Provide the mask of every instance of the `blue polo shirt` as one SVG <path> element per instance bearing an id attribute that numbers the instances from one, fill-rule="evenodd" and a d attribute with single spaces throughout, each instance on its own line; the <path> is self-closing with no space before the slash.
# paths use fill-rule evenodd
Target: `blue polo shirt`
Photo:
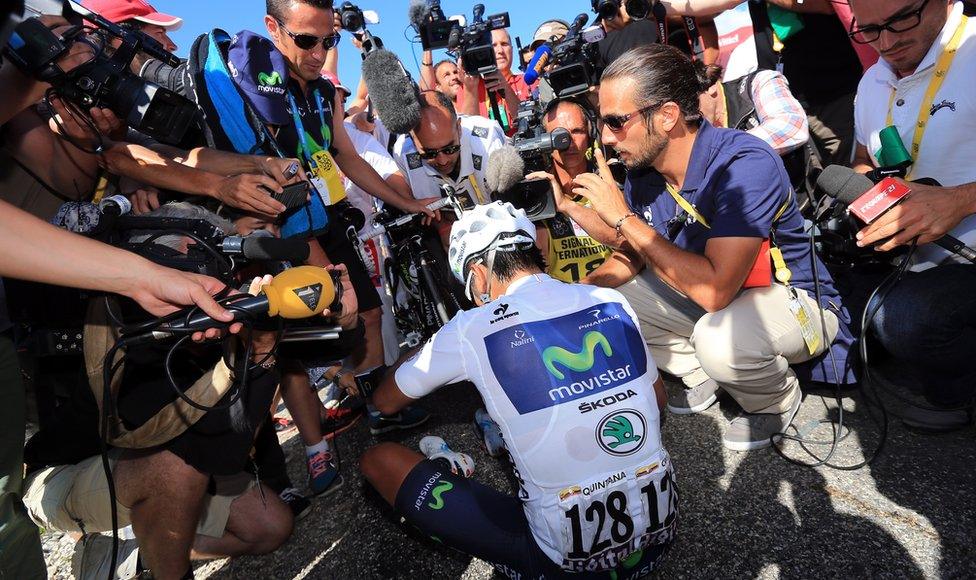
<path id="1" fill-rule="evenodd" d="M 834 312 L 840 321 L 840 328 L 832 347 L 843 384 L 856 381 L 847 357 L 854 340 L 849 328 L 850 316 L 843 305 L 830 274 L 817 256 L 811 254 L 808 235 L 804 231 L 804 221 L 794 200 L 790 200 L 785 211 L 773 227 L 773 218 L 789 197 L 790 182 L 780 157 L 762 140 L 742 131 L 716 128 L 704 121 L 696 137 L 681 194 L 709 224 L 709 229 L 684 212 L 666 189 L 664 178 L 654 169 L 631 172 L 625 185 L 625 195 L 637 215 L 680 248 L 703 255 L 707 241 L 712 238 L 731 237 L 769 238 L 772 228 L 775 241 L 792 273 L 791 284 L 815 296 L 813 269 L 815 263 L 821 284 L 821 306 Z M 800 380 L 835 382 L 830 358 L 825 355 L 793 367 Z"/>

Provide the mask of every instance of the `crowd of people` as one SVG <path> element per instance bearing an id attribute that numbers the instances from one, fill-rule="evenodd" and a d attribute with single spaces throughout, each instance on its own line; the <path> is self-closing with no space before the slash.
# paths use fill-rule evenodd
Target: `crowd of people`
<path id="1" fill-rule="evenodd" d="M 337 77 L 341 38 L 352 38 L 343 58 L 369 59 L 377 44 L 363 26 L 354 31 L 331 0 L 266 0 L 263 31 L 203 31 L 192 47 L 177 47 L 169 34 L 184 22 L 140 0 L 83 0 L 87 13 L 25 14 L 15 22 L 0 74 L 0 390 L 0 576 L 46 578 L 37 527 L 69 533 L 78 541 L 72 570 L 77 578 L 193 578 L 192 560 L 270 553 L 284 544 L 312 504 L 360 476 L 409 525 L 439 543 L 485 560 L 507 577 L 640 578 L 655 572 L 678 536 L 680 465 L 673 465 L 660 432 L 665 416 L 702 414 L 724 395 L 739 409 L 714 445 L 749 453 L 775 445 L 789 432 L 809 387 L 854 388 L 870 371 L 887 373 L 916 397 L 900 413 L 906 425 L 929 432 L 970 426 L 974 391 L 972 304 L 964 284 L 975 281 L 976 177 L 967 137 L 976 117 L 969 68 L 976 65 L 971 4 L 953 0 L 747 0 L 754 49 L 722 51 L 716 20 L 743 0 L 592 1 L 594 49 L 580 52 L 597 76 L 571 96 L 550 80 L 562 62 L 535 58 L 584 34 L 574 22 L 542 21 L 520 55 L 506 27 L 489 30 L 493 71 L 472 75 L 455 45 L 441 60 L 425 49 L 413 87 L 418 117 L 407 132 L 394 133 L 366 78 L 351 90 Z M 484 407 L 469 410 L 491 456 L 508 455 L 520 489 L 511 496 L 476 482 L 472 460 L 433 434 L 414 449 L 380 439 L 359 458 L 360 474 L 341 473 L 332 441 L 363 419 L 372 435 L 417 428 L 431 418 L 419 399 L 457 382 L 474 384 Z M 393 318 L 406 304 L 391 277 L 425 274 L 385 269 L 389 241 L 364 233 L 387 215 L 414 216 L 431 267 L 461 308 L 413 349 Z M 567 139 L 535 156 L 521 183 L 545 183 L 553 212 L 540 218 L 497 187 L 500 160 L 525 141 L 526 114 L 538 122 L 537 140 L 563 133 Z M 277 431 L 294 427 L 304 446 L 307 482 L 291 482 Z M 28 395 L 39 427 L 24 445 Z M 289 255 L 256 257 L 241 248 L 275 248 Z M 428 2 L 417 29 L 439 18 Z M 901 198 L 875 214 L 883 193 Z M 665 375 L 681 386 L 668 395 Z"/>

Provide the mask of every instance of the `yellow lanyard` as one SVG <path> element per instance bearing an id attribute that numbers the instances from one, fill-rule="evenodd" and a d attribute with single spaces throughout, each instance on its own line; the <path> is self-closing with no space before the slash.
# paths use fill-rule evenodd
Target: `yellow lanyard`
<path id="1" fill-rule="evenodd" d="M 963 16 L 950 41 L 944 50 L 938 58 L 933 76 L 926 91 L 924 99 L 919 111 L 912 142 L 911 155 L 912 159 L 917 162 L 921 144 L 927 124 L 931 116 L 930 110 L 935 98 L 945 79 L 960 45 L 969 17 Z M 893 88 L 889 101 L 885 127 L 893 125 L 893 106 L 897 90 Z"/>
<path id="2" fill-rule="evenodd" d="M 473 189 L 473 193 L 477 199 L 476 203 L 480 205 L 488 203 L 490 201 L 485 197 L 477 183 L 477 179 L 476 179 L 474 174 L 468 175 L 468 179 Z"/>
<path id="3" fill-rule="evenodd" d="M 682 196 L 680 194 L 672 185 L 667 184 L 666 189 L 682 209 L 705 227 L 710 229 L 710 226 L 705 218 L 699 213 L 695 207 Z"/>

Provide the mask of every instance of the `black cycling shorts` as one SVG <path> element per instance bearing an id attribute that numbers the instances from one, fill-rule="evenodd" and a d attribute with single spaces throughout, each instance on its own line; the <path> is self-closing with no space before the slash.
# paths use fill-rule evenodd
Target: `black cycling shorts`
<path id="1" fill-rule="evenodd" d="M 346 266 L 358 301 L 358 308 L 359 312 L 365 312 L 382 306 L 382 301 L 356 250 L 346 235 L 346 230 L 349 224 L 342 216 L 340 203 L 326 208 L 329 221 L 327 231 L 317 238 L 328 258 L 334 264 L 342 264 Z"/>
<path id="2" fill-rule="evenodd" d="M 532 579 L 538 578 L 609 579 L 624 580 L 647 576 L 659 565 L 671 544 L 657 545 L 645 549 L 639 560 L 629 562 L 613 571 L 574 573 L 564 571 L 539 548 L 532 534 L 521 502 L 518 498 L 500 493 L 475 481 L 452 474 L 442 462 L 427 460 L 420 462 L 408 475 L 397 494 L 395 508 L 404 519 L 437 542 L 489 562 L 502 574 L 509 578 Z"/>

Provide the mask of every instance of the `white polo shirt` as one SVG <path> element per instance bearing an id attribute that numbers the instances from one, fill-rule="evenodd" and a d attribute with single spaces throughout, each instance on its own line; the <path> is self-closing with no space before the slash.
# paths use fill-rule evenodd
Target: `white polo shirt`
<path id="1" fill-rule="evenodd" d="M 976 38 L 976 18 L 970 18 L 961 43 L 944 81 L 934 99 L 918 156 L 911 169 L 911 179 L 933 178 L 946 187 L 976 182 Z M 952 37 L 963 16 L 963 3 L 956 1 L 945 26 L 914 74 L 900 79 L 883 58 L 867 71 L 859 84 L 855 107 L 855 131 L 857 142 L 868 150 L 874 163 L 878 165 L 876 154 L 881 146 L 879 132 L 885 128 L 889 101 L 894 91 L 892 118 L 906 148 L 910 151 L 920 108 L 933 76 L 937 59 Z M 931 243 L 918 248 L 911 270 L 919 271 L 944 263 L 965 261 Z M 949 233 L 971 247 L 976 245 L 976 215 L 969 215 Z"/>
<path id="2" fill-rule="evenodd" d="M 460 138 L 461 147 L 459 160 L 460 168 L 457 179 L 441 175 L 438 171 L 420 158 L 412 138 L 407 135 L 401 135 L 394 146 L 393 156 L 402 171 L 407 177 L 413 194 L 416 199 L 421 199 L 441 196 L 440 185 L 447 184 L 454 187 L 459 197 L 465 205 L 473 205 L 490 201 L 490 194 L 485 179 L 489 154 L 506 144 L 505 137 L 499 125 L 490 119 L 478 116 L 460 116 L 461 121 Z"/>
<path id="3" fill-rule="evenodd" d="M 372 134 L 364 132 L 356 128 L 352 123 L 345 121 L 344 125 L 356 151 L 384 180 L 395 173 L 399 172 L 399 167 L 384 147 L 376 140 Z M 374 213 L 374 203 L 383 203 L 360 188 L 344 175 L 343 180 L 348 200 L 368 217 Z"/>

